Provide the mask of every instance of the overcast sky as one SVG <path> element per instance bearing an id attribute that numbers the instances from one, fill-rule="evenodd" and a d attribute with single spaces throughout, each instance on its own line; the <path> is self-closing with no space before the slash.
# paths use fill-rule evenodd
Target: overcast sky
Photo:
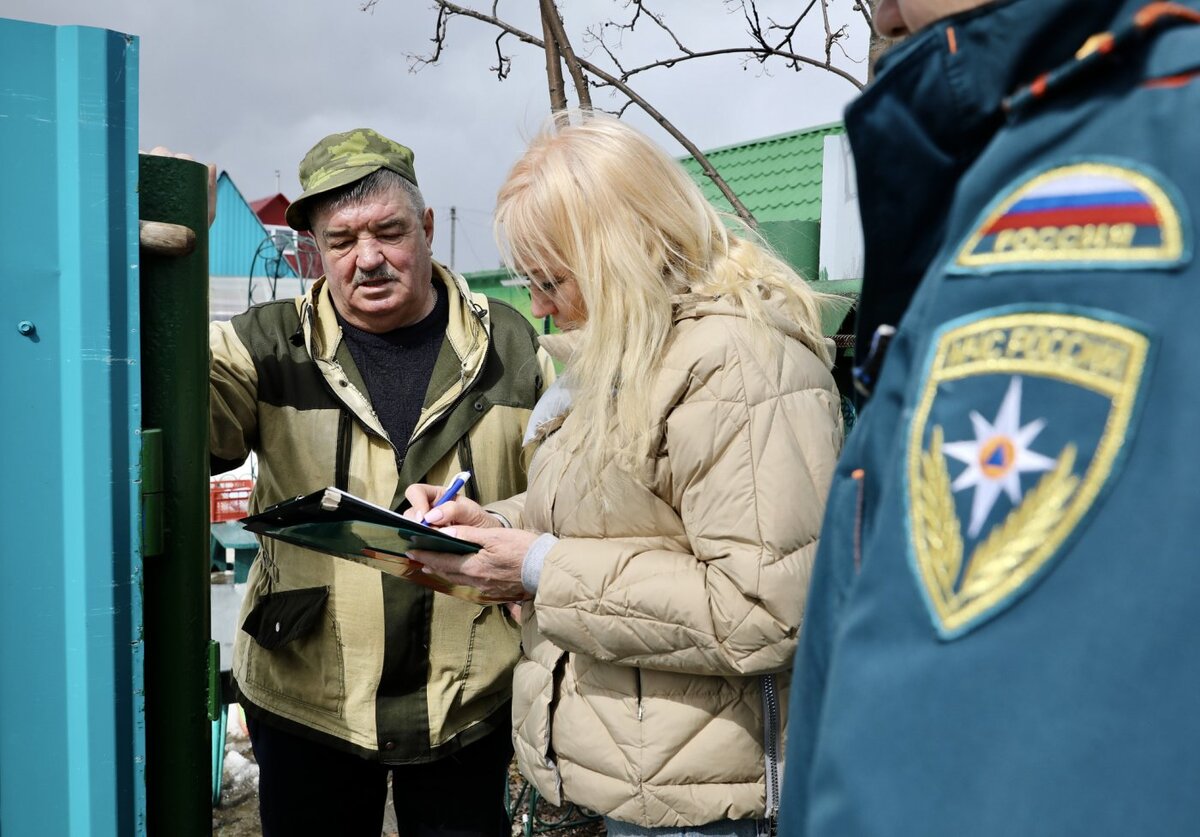
<path id="1" fill-rule="evenodd" d="M 447 47 L 439 63 L 411 73 L 409 55 L 429 53 L 436 15 L 426 0 L 380 0 L 372 12 L 363 12 L 359 0 L 3 0 L 0 16 L 45 23 L 97 26 L 140 36 L 141 147 L 165 145 L 226 169 L 248 201 L 275 193 L 277 169 L 280 191 L 292 198 L 300 192 L 295 169 L 308 148 L 325 134 L 368 125 L 413 148 L 421 187 L 437 218 L 435 257 L 450 262 L 449 207 L 458 207 L 455 265 L 462 272 L 495 267 L 499 263 L 491 240 L 490 211 L 503 176 L 548 112 L 543 53 L 508 37 L 503 50 L 514 59 L 510 77 L 501 83 L 489 69 L 496 63 L 495 28 L 461 17 L 450 20 Z M 636 88 L 704 150 L 836 121 L 857 90 L 846 81 L 814 68 L 797 74 L 779 66 L 769 73 L 720 57 L 653 71 L 635 79 Z M 728 11 L 726 0 L 660 0 L 657 6 L 688 47 L 696 50 L 747 44 L 744 20 Z M 592 50 L 582 37 L 586 25 L 630 15 L 623 0 L 560 0 L 574 47 L 582 54 Z M 850 33 L 840 65 L 860 78 L 865 75 L 866 27 L 850 0 L 831 0 L 833 26 L 848 24 Z M 622 58 L 629 67 L 673 50 L 668 37 L 644 19 L 635 32 L 624 36 Z M 541 35 L 534 0 L 501 0 L 499 12 L 520 28 Z M 624 118 L 652 134 L 675 157 L 686 153 L 665 133 L 632 106 Z M 778 20 L 794 17 L 807 3 L 762 0 L 758 8 Z M 808 53 L 821 54 L 824 30 L 818 11 L 806 22 Z M 595 105 L 615 108 L 620 101 L 595 92 Z"/>

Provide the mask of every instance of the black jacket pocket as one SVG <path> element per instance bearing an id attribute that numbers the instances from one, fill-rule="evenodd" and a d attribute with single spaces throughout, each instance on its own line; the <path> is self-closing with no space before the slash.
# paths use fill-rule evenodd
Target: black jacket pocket
<path id="1" fill-rule="evenodd" d="M 271 650 L 279 648 L 310 633 L 322 617 L 329 594 L 329 587 L 316 587 L 276 592 L 263 596 L 248 615 L 241 628 L 252 637 L 261 647 Z"/>

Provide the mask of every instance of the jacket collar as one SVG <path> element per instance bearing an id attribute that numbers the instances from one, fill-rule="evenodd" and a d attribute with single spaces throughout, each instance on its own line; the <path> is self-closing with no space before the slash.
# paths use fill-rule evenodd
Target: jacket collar
<path id="1" fill-rule="evenodd" d="M 439 263 L 432 262 L 433 279 L 440 282 L 448 294 L 449 316 L 447 335 L 465 368 L 473 369 L 481 363 L 486 349 L 489 318 L 486 296 L 471 293 L 464 278 L 452 272 Z M 301 316 L 301 324 L 310 354 L 318 360 L 331 361 L 337 354 L 342 338 L 342 334 L 327 285 L 327 277 L 323 276 L 314 282 L 303 298 Z"/>
<path id="2" fill-rule="evenodd" d="M 745 310 L 724 297 L 692 293 L 673 295 L 672 300 L 674 322 L 711 316 L 723 316 L 746 318 Z M 776 291 L 772 291 L 766 307 L 767 318 L 774 329 L 808 347 L 828 368 L 835 353 L 833 341 L 827 338 L 821 338 L 827 358 L 821 357 L 820 346 L 812 345 L 812 339 L 800 327 L 799 323 L 789 310 L 782 295 Z"/>
<path id="3" fill-rule="evenodd" d="M 446 341 L 458 363 L 456 379 L 437 393 L 434 402 L 425 404 L 414 431 L 414 437 L 443 414 L 481 374 L 487 358 L 490 330 L 490 316 L 487 297 L 471 293 L 464 278 L 434 261 L 432 265 L 434 279 L 441 282 L 448 295 L 449 313 Z M 360 380 L 356 369 L 346 377 L 340 372 L 343 366 L 353 364 L 348 352 L 341 351 L 342 333 L 327 286 L 326 277 L 322 276 L 310 288 L 300 302 L 301 329 L 307 349 L 334 390 L 366 424 L 378 433 L 384 435 L 364 392 L 358 392 L 359 387 L 339 388 L 333 382 L 344 377 Z M 447 355 L 445 344 L 437 362 L 440 367 Z M 435 367 L 435 374 L 443 371 Z"/>
<path id="4" fill-rule="evenodd" d="M 1003 99 L 1022 85 L 1070 60 L 1087 39 L 1146 4 L 1146 0 L 998 0 L 938 22 L 897 46 L 880 60 L 876 79 L 847 110 L 845 123 L 855 158 L 865 242 L 864 291 L 858 317 L 857 356 L 864 357 L 870 338 L 879 323 L 897 323 L 945 235 L 944 221 L 959 180 L 1004 123 Z"/>
<path id="5" fill-rule="evenodd" d="M 563 332 L 556 332 L 538 336 L 539 346 L 555 361 L 565 364 L 570 360 L 579 344 L 579 332 L 575 330 Z"/>

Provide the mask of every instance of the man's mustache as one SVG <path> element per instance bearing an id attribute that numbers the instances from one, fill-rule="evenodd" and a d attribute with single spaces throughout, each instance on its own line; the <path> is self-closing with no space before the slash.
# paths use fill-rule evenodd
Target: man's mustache
<path id="1" fill-rule="evenodd" d="M 386 264 L 367 271 L 357 270 L 351 284 L 356 287 L 368 282 L 383 280 L 398 282 L 401 278 Z"/>

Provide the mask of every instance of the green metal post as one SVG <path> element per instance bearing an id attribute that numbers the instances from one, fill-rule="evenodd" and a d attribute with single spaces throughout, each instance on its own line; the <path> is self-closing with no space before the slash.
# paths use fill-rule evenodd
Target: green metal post
<path id="1" fill-rule="evenodd" d="M 208 709 L 210 616 L 208 546 L 208 281 L 207 172 L 204 166 L 184 159 L 140 156 L 140 220 L 181 225 L 195 232 L 194 246 L 184 255 L 165 255 L 141 248 L 141 296 L 143 427 L 162 429 L 162 547 L 160 555 L 145 558 L 144 583 L 147 833 L 180 837 L 211 834 L 211 726 Z"/>

